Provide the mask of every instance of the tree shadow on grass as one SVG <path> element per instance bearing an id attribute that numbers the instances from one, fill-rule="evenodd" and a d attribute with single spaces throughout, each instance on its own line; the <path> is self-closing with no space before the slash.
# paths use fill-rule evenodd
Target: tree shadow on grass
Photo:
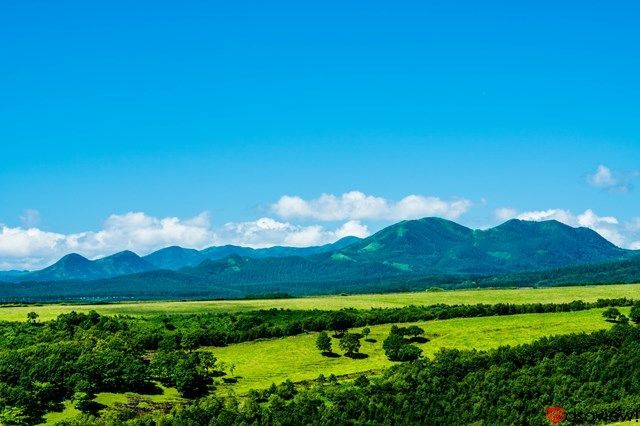
<path id="1" fill-rule="evenodd" d="M 138 389 L 137 390 L 138 393 L 146 395 L 162 395 L 164 392 L 157 384 L 153 382 L 149 382 L 149 383 Z"/>
<path id="2" fill-rule="evenodd" d="M 333 352 L 322 352 L 321 354 L 326 357 L 331 358 L 337 358 L 341 357 L 341 355 Z"/>
<path id="3" fill-rule="evenodd" d="M 222 378 L 223 382 L 227 384 L 233 384 L 238 382 L 238 378 L 234 377 L 228 377 L 230 378 L 224 377 Z"/>
<path id="4" fill-rule="evenodd" d="M 355 353 L 347 356 L 350 357 L 348 358 L 355 359 L 365 359 L 369 357 L 369 355 L 364 353 Z M 344 355 L 346 356 L 348 355 Z"/>
<path id="5" fill-rule="evenodd" d="M 364 340 L 367 342 L 370 343 L 377 343 L 377 340 L 372 338 L 368 338 Z"/>
<path id="6" fill-rule="evenodd" d="M 421 336 L 417 336 L 409 339 L 408 340 L 409 343 L 426 343 L 430 341 L 430 339 Z"/>

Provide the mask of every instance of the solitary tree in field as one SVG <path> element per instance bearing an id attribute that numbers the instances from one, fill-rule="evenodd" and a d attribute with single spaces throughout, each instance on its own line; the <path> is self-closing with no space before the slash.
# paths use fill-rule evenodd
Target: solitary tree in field
<path id="1" fill-rule="evenodd" d="M 425 333 L 424 329 L 418 326 L 414 325 L 407 327 L 406 332 L 407 335 L 411 336 L 416 337 Z"/>
<path id="2" fill-rule="evenodd" d="M 38 321 L 39 315 L 35 312 L 32 311 L 27 314 L 27 322 L 30 324 L 36 324 Z"/>
<path id="3" fill-rule="evenodd" d="M 331 353 L 332 351 L 332 342 L 330 337 L 327 332 L 323 331 L 321 332 L 320 332 L 316 340 L 316 346 L 321 352 L 326 353 Z"/>
<path id="4" fill-rule="evenodd" d="M 361 333 L 365 339 L 368 337 L 371 331 L 369 327 L 364 327 Z"/>
<path id="5" fill-rule="evenodd" d="M 620 316 L 620 312 L 617 308 L 611 307 L 603 311 L 602 315 L 604 318 L 610 321 L 614 321 Z"/>
<path id="6" fill-rule="evenodd" d="M 339 345 L 341 349 L 345 351 L 345 355 L 351 357 L 358 353 L 361 345 L 360 338 L 358 335 L 351 333 L 345 333 L 343 337 L 340 340 Z"/>

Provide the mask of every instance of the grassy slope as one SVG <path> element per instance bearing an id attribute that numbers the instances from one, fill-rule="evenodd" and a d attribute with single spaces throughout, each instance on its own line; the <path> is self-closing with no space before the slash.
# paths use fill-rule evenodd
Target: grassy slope
<path id="1" fill-rule="evenodd" d="M 368 358 L 355 360 L 344 357 L 328 358 L 321 355 L 315 347 L 316 333 L 285 338 L 243 343 L 221 348 L 212 349 L 218 360 L 236 364 L 235 376 L 240 378 L 236 385 L 225 385 L 233 388 L 236 393 L 241 394 L 251 389 L 268 387 L 272 382 L 279 383 L 288 378 L 295 382 L 313 379 L 322 373 L 326 376 L 331 374 L 344 375 L 370 371 L 378 371 L 392 364 L 384 355 L 381 342 L 389 332 L 390 324 L 371 327 L 371 338 L 377 339 L 376 343 L 363 342 L 361 352 L 368 354 Z M 545 314 L 531 314 L 446 320 L 416 323 L 424 328 L 431 341 L 420 345 L 426 356 L 431 356 L 441 348 L 476 349 L 482 350 L 504 345 L 515 345 L 529 342 L 544 336 L 577 332 L 590 332 L 612 326 L 601 318 L 602 308 L 580 312 Z M 339 352 L 338 341 L 333 338 L 333 350 Z M 629 309 L 621 309 L 625 314 Z"/>
<path id="2" fill-rule="evenodd" d="M 137 398 L 155 403 L 173 403 L 185 401 L 179 394 L 175 388 L 168 388 L 156 382 L 158 387 L 163 390 L 161 394 L 145 395 L 131 392 L 125 393 L 117 393 L 103 392 L 97 394 L 94 400 L 100 404 L 111 408 L 117 404 L 126 404 L 130 398 Z M 71 419 L 81 414 L 73 405 L 72 401 L 65 401 L 63 411 L 57 412 L 51 412 L 45 415 L 43 425 L 54 425 L 61 421 Z"/>
<path id="3" fill-rule="evenodd" d="M 487 290 L 475 290 L 436 292 L 424 292 L 310 297 L 291 299 L 265 300 L 246 300 L 171 302 L 144 302 L 89 305 L 67 305 L 55 304 L 39 306 L 0 307 L 0 320 L 11 321 L 24 321 L 28 312 L 33 311 L 37 312 L 42 320 L 54 319 L 59 314 L 74 310 L 84 312 L 93 309 L 102 314 L 111 315 L 119 314 L 136 315 L 147 315 L 171 313 L 192 313 L 212 311 L 238 311 L 274 308 L 295 309 L 338 309 L 349 307 L 367 309 L 374 307 L 386 308 L 403 306 L 412 304 L 419 305 L 428 305 L 440 303 L 452 304 L 501 303 L 561 303 L 575 300 L 594 301 L 600 298 L 613 298 L 624 297 L 640 299 L 640 285 L 636 284 L 621 285 L 582 286 L 539 289 Z"/>

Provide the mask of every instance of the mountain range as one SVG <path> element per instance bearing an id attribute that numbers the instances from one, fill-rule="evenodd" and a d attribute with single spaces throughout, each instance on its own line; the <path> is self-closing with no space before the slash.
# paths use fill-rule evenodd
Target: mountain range
<path id="1" fill-rule="evenodd" d="M 249 293 L 286 292 L 293 294 L 313 294 L 347 291 L 369 291 L 411 283 L 438 283 L 444 285 L 458 282 L 479 281 L 489 282 L 489 277 L 512 276 L 519 274 L 530 277 L 541 276 L 541 271 L 562 271 L 567 267 L 575 277 L 575 269 L 589 265 L 612 265 L 618 262 L 627 262 L 625 271 L 633 275 L 638 252 L 617 247 L 590 229 L 571 227 L 556 221 L 531 222 L 514 219 L 487 230 L 475 230 L 438 217 L 398 222 L 364 239 L 348 237 L 324 246 L 302 248 L 276 247 L 257 249 L 229 245 L 198 250 L 179 247 L 168 247 L 142 257 L 130 251 L 125 251 L 96 260 L 89 260 L 77 254 L 69 254 L 45 269 L 31 272 L 10 271 L 0 275 L 0 299 L 85 297 L 100 298 L 244 297 Z"/>

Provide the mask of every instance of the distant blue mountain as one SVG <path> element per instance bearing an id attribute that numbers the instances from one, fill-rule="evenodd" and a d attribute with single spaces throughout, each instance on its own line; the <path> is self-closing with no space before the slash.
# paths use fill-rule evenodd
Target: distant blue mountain
<path id="1" fill-rule="evenodd" d="M 189 249 L 176 246 L 168 247 L 142 257 L 158 269 L 178 270 L 183 268 L 196 266 L 206 260 L 217 260 L 234 255 L 251 259 L 259 259 L 275 257 L 305 256 L 339 250 L 361 240 L 356 237 L 349 236 L 341 239 L 333 243 L 320 246 L 306 247 L 302 248 L 278 246 L 257 249 L 232 245 L 218 246 L 209 247 L 200 251 L 193 249 Z"/>
<path id="2" fill-rule="evenodd" d="M 136 254 L 130 251 L 123 251 L 113 255 L 92 261 L 78 254 L 74 253 L 65 256 L 54 264 L 41 270 L 22 275 L 17 278 L 21 281 L 52 281 L 75 280 L 93 280 L 150 271 L 156 268 Z"/>

